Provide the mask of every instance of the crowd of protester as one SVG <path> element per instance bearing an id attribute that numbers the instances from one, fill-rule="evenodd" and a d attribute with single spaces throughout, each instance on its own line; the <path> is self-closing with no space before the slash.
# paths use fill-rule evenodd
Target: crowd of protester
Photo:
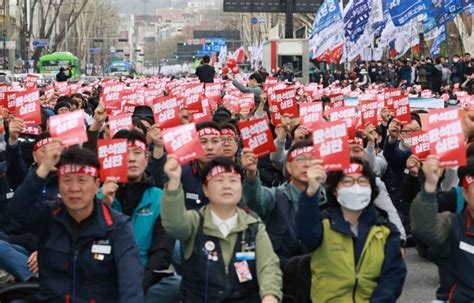
<path id="1" fill-rule="evenodd" d="M 335 73 L 316 84 L 306 85 L 268 73 L 262 68 L 248 76 L 216 76 L 206 62 L 197 75 L 206 79 L 203 84 L 195 77 L 180 78 L 104 79 L 89 83 L 72 83 L 39 87 L 18 83 L 3 89 L 0 155 L 0 268 L 12 275 L 16 284 L 31 282 L 39 283 L 38 292 L 31 297 L 18 298 L 20 302 L 396 302 L 403 290 L 407 269 L 404 259 L 406 247 L 416 247 L 419 255 L 435 263 L 439 269 L 438 299 L 447 302 L 474 302 L 474 224 L 474 149 L 471 143 L 474 133 L 474 118 L 467 112 L 473 99 L 474 71 L 470 55 L 454 58 L 449 68 L 443 59 L 360 64 L 350 73 Z M 350 165 L 341 170 L 328 170 L 323 161 L 314 154 L 313 130 L 302 123 L 299 115 L 281 115 L 281 122 L 275 123 L 269 90 L 276 86 L 294 89 L 296 104 L 321 103 L 321 121 L 329 120 L 328 111 L 335 105 L 331 95 L 337 93 L 352 97 L 372 94 L 383 97 L 385 88 L 399 87 L 401 95 L 439 97 L 463 101 L 458 110 L 465 112 L 466 166 L 443 169 L 436 154 L 422 160 L 412 154 L 412 133 L 426 129 L 422 118 L 428 111 L 411 109 L 409 123 L 401 123 L 390 108 L 382 107 L 377 114 L 377 124 L 360 125 L 353 137 L 346 137 L 350 154 Z M 188 150 L 202 150 L 202 155 L 185 164 L 165 147 L 162 122 L 154 110 L 154 101 L 175 97 L 181 105 L 178 125 L 194 124 L 198 142 Z M 126 182 L 116 176 L 100 179 L 99 140 L 114 138 L 126 140 Z M 275 150 L 262 156 L 243 143 L 239 123 L 265 117 L 270 126 Z M 143 95 L 118 107 L 120 113 L 131 103 L 132 126 L 111 132 L 112 107 L 104 97 L 104 88 L 112 84 L 123 84 L 122 90 Z M 68 145 L 57 137 L 51 124 L 52 118 L 83 110 L 87 140 L 78 145 Z M 41 123 L 37 125 L 25 122 L 8 101 L 8 91 L 26 90 L 39 90 Z M 190 84 L 200 88 L 200 102 L 207 98 L 207 118 L 197 117 L 181 93 Z M 205 93 L 211 85 L 218 88 L 218 95 L 211 98 Z M 151 98 L 143 97 L 150 89 L 158 93 Z M 244 106 L 240 101 L 249 96 L 251 101 Z"/>

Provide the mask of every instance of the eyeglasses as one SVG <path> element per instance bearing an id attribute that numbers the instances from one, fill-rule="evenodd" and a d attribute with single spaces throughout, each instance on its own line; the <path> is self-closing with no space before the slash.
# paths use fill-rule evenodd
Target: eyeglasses
<path id="1" fill-rule="evenodd" d="M 300 155 L 302 156 L 298 156 L 293 159 L 293 161 L 299 164 L 301 164 L 305 162 L 309 163 L 310 162 L 316 159 L 315 158 L 314 156 L 306 156 Z"/>
<path id="2" fill-rule="evenodd" d="M 221 138 L 222 143 L 226 143 L 227 142 L 229 144 L 236 143 L 237 141 L 235 137 L 222 137 L 221 135 L 220 140 Z"/>
<path id="3" fill-rule="evenodd" d="M 411 133 L 419 131 L 420 130 L 415 130 L 407 129 L 405 130 L 401 130 L 401 133 L 407 134 L 411 134 Z"/>
<path id="4" fill-rule="evenodd" d="M 356 182 L 361 186 L 364 187 L 368 187 L 370 186 L 370 182 L 366 177 L 362 176 L 356 179 L 350 176 L 346 176 L 341 180 L 341 184 L 345 187 L 349 187 L 353 186 Z"/>

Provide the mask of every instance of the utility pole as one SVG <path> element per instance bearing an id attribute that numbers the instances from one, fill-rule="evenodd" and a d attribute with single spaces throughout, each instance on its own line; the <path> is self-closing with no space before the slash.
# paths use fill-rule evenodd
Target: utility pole
<path id="1" fill-rule="evenodd" d="M 3 0 L 3 69 L 6 70 L 8 69 L 6 62 L 7 53 L 6 46 L 7 30 L 6 32 L 7 26 L 7 20 L 6 16 L 7 4 L 7 0 Z"/>
<path id="2" fill-rule="evenodd" d="M 294 0 L 286 0 L 286 8 L 285 15 L 286 19 L 285 26 L 285 38 L 289 39 L 293 38 L 293 24 L 294 4 L 295 6 Z"/>

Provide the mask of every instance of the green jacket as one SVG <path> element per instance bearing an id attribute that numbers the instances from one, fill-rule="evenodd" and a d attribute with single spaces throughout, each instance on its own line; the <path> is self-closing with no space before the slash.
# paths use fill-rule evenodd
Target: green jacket
<path id="1" fill-rule="evenodd" d="M 172 191 L 165 189 L 161 206 L 162 223 L 166 231 L 173 237 L 181 241 L 184 247 L 184 258 L 187 259 L 191 256 L 194 246 L 194 239 L 199 225 L 200 217 L 199 213 L 203 216 L 204 220 L 203 233 L 220 239 L 220 246 L 224 263 L 227 267 L 231 261 L 238 234 L 247 229 L 248 225 L 259 221 L 239 208 L 237 209 L 238 217 L 238 225 L 227 237 L 223 237 L 218 227 L 213 223 L 209 206 L 205 206 L 198 211 L 185 209 L 184 191 L 180 188 L 180 190 Z M 272 295 L 282 300 L 282 273 L 279 267 L 279 260 L 277 256 L 274 252 L 269 238 L 266 232 L 264 224 L 259 224 L 259 228 L 256 238 L 256 256 L 257 276 L 260 289 L 260 294 L 261 298 L 267 295 Z"/>

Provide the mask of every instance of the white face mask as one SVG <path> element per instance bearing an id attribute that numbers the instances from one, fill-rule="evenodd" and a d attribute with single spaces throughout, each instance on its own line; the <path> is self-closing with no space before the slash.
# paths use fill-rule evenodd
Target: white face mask
<path id="1" fill-rule="evenodd" d="M 402 143 L 405 148 L 409 150 L 413 149 L 412 148 L 412 139 L 410 138 L 403 138 Z"/>
<path id="2" fill-rule="evenodd" d="M 455 63 L 459 62 L 459 59 L 457 58 L 453 58 L 453 63 Z"/>
<path id="3" fill-rule="evenodd" d="M 363 187 L 358 184 L 354 184 L 353 186 L 349 187 L 341 187 L 337 192 L 337 200 L 339 204 L 349 210 L 356 211 L 362 210 L 368 206 L 370 202 L 371 196 L 371 190 L 370 186 L 368 187 Z"/>

